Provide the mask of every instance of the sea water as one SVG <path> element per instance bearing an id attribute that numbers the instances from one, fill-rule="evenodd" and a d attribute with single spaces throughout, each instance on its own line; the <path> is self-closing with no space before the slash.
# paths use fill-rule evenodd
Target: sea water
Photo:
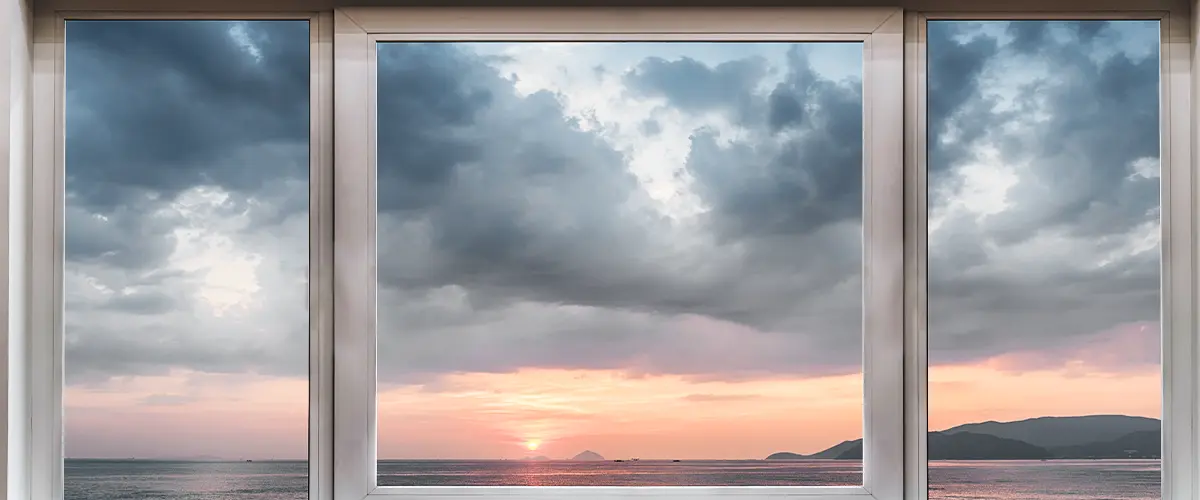
<path id="1" fill-rule="evenodd" d="M 707 486 L 774 485 L 779 486 L 852 485 L 861 483 L 861 463 L 846 461 L 657 461 L 649 460 L 617 462 L 519 461 L 386 460 L 379 463 L 380 485 L 662 486 Z M 307 463 L 300 461 L 210 462 L 132 460 L 67 460 L 65 468 L 66 500 L 297 500 L 307 498 Z M 1157 460 L 1066 460 L 1062 461 L 951 461 L 930 463 L 930 499 L 960 500 L 1148 500 L 1160 498 L 1160 468 Z"/>

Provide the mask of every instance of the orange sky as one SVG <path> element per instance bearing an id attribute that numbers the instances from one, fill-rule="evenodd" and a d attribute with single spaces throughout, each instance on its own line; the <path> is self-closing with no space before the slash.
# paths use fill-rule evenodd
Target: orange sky
<path id="1" fill-rule="evenodd" d="M 464 374 L 447 376 L 434 387 L 410 386 L 382 391 L 379 397 L 381 458 L 517 458 L 534 454 L 563 459 L 588 448 L 608 457 L 675 458 L 759 458 L 776 451 L 813 452 L 861 434 L 861 382 L 858 376 L 725 382 L 692 381 L 676 376 L 632 376 L 613 371 L 559 370 L 527 370 L 509 374 Z M 128 456 L 161 456 L 163 450 L 177 450 L 180 456 L 211 455 L 228 458 L 284 458 L 305 456 L 307 387 L 303 380 L 241 375 L 217 375 L 180 372 L 166 376 L 128 378 L 104 388 L 67 388 L 67 456 L 113 456 L 96 450 L 131 449 Z M 1020 419 L 1034 416 L 1115 413 L 1158 417 L 1161 380 L 1156 368 L 1108 373 L 1071 360 L 1055 370 L 1013 370 L 1009 359 L 995 358 L 979 364 L 935 367 L 930 374 L 930 426 L 936 430 L 971 421 Z M 541 444 L 533 453 L 525 448 L 530 440 Z"/>

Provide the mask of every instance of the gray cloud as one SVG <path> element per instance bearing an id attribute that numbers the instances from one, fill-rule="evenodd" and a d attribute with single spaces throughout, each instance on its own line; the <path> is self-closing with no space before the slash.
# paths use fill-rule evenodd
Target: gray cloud
<path id="1" fill-rule="evenodd" d="M 644 94 L 666 97 L 678 108 L 689 111 L 705 111 L 719 109 L 736 109 L 740 106 L 750 106 L 754 98 L 750 92 L 768 72 L 769 68 L 765 60 L 758 57 L 740 59 L 724 62 L 712 67 L 694 59 L 684 57 L 676 60 L 668 60 L 658 57 L 649 57 L 624 75 L 624 81 L 631 91 Z"/>
<path id="2" fill-rule="evenodd" d="M 523 96 L 477 57 L 448 46 L 398 44 L 381 47 L 381 75 L 380 148 L 381 215 L 380 276 L 387 289 L 380 299 L 403 306 L 381 310 L 381 351 L 390 371 L 507 370 L 522 366 L 631 368 L 682 373 L 857 370 L 858 320 L 861 177 L 861 94 L 857 83 L 835 84 L 816 75 L 801 52 L 791 55 L 787 77 L 771 94 L 756 92 L 761 73 L 738 81 L 731 69 L 764 65 L 758 58 L 710 68 L 695 61 L 647 60 L 624 79 L 645 79 L 633 90 L 704 113 L 727 95 L 739 95 L 744 107 L 721 107 L 750 132 L 745 140 L 724 146 L 710 131 L 696 130 L 686 170 L 707 210 L 699 217 L 674 217 L 655 206 L 629 170 L 624 155 L 565 115 L 558 99 L 545 91 Z M 771 126 L 763 116 L 746 117 L 745 106 L 766 109 L 771 95 L 798 94 L 807 103 L 804 123 L 785 131 Z M 678 324 L 685 315 L 707 316 L 714 329 L 739 330 L 754 351 L 734 358 L 724 335 L 719 343 Z M 453 150 L 453 157 L 421 153 L 432 137 L 470 144 Z M 447 67 L 472 77 L 447 82 Z M 796 258 L 794 247 L 808 248 L 812 258 Z M 698 81 L 703 93 L 675 84 Z M 423 120 L 430 107 L 445 117 Z M 738 177 L 738 166 L 759 175 Z"/>
<path id="3" fill-rule="evenodd" d="M 999 42 L 993 37 L 975 33 L 964 33 L 964 24 L 956 21 L 930 21 L 927 26 L 927 116 L 929 144 L 928 164 L 930 184 L 934 186 L 947 182 L 947 170 L 972 156 L 967 145 L 983 136 L 995 121 L 994 98 L 981 93 L 980 84 L 985 66 L 995 58 L 999 50 Z M 951 130 L 963 140 L 948 142 L 935 139 L 946 137 Z M 967 37 L 965 41 L 958 41 L 962 37 Z"/>
<path id="4" fill-rule="evenodd" d="M 527 366 L 613 368 L 720 378 L 855 372 L 861 357 L 861 91 L 857 82 L 828 80 L 813 69 L 803 50 L 792 50 L 779 66 L 757 57 L 710 65 L 690 59 L 647 59 L 621 75 L 628 98 L 661 104 L 698 121 L 676 180 L 698 203 L 696 214 L 665 211 L 630 170 L 629 152 L 613 143 L 609 123 L 569 116 L 562 97 L 546 91 L 523 95 L 498 67 L 508 59 L 476 56 L 451 44 L 395 44 L 380 48 L 379 158 L 381 372 L 384 384 L 425 379 L 453 371 L 508 371 Z M 306 261 L 307 32 L 291 24 L 251 23 L 241 29 L 261 55 L 257 57 L 220 23 L 181 23 L 179 28 L 71 23 L 68 44 L 68 87 L 68 371 L 72 381 L 92 381 L 118 374 L 163 373 L 172 368 L 300 375 L 306 370 L 303 277 Z M 930 23 L 931 208 L 941 221 L 930 245 L 931 341 L 937 362 L 967 361 L 1030 348 L 1067 349 L 1116 324 L 1157 319 L 1157 255 L 1128 252 L 1132 232 L 1155 217 L 1157 179 L 1132 176 L 1131 162 L 1157 156 L 1157 68 L 1155 56 L 1098 53 L 1087 44 L 1135 36 L 1101 24 L 1017 26 L 1001 34 L 960 24 Z M 213 287 L 203 269 L 165 271 L 189 232 L 220 234 L 259 259 L 257 312 L 213 318 L 196 296 Z M 949 205 L 966 169 L 990 146 L 1015 173 L 1007 210 L 979 217 Z M 1029 60 L 1056 70 L 1023 80 L 1011 106 L 993 88 L 1014 63 Z M 198 185 L 221 190 L 228 198 L 199 207 L 177 207 L 180 196 Z M 660 116 L 638 118 L 647 135 L 672 130 Z M 125 85 L 131 75 L 145 75 L 141 87 Z"/>
<path id="5" fill-rule="evenodd" d="M 1158 224 L 1158 178 L 1140 176 L 1133 165 L 1144 158 L 1157 169 L 1159 131 L 1157 26 L 1150 24 L 1039 22 L 1004 23 L 1007 44 L 982 31 L 971 31 L 986 23 L 931 23 L 930 28 L 931 170 L 941 176 L 930 199 L 932 212 L 945 217 L 930 242 L 930 359 L 937 363 L 967 361 L 1000 353 L 1036 350 L 1062 351 L 1094 341 L 1097 333 L 1120 324 L 1159 320 L 1159 261 L 1156 233 L 1140 252 L 1134 251 L 1140 228 Z M 948 205 L 962 172 L 972 161 L 1007 165 L 1014 183 L 1006 192 L 1008 207 L 997 213 L 982 216 Z M 994 93 L 996 83 L 1015 76 L 1013 108 L 1001 109 Z M 1119 41 L 1147 50 L 1144 54 L 1106 53 L 1093 44 L 1103 40 L 1108 47 Z M 981 158 L 978 153 L 989 146 L 998 152 L 995 159 Z M 1039 357 L 1035 363 L 1062 363 L 1063 357 Z M 972 50 L 993 54 L 988 58 L 966 57 Z M 1148 330 L 1140 334 L 1154 340 L 1159 332 Z"/>
<path id="6" fill-rule="evenodd" d="M 305 273 L 307 182 L 309 39 L 307 22 L 129 21 L 70 21 L 67 26 L 66 131 L 66 369 L 69 383 L 95 382 L 116 375 L 159 374 L 175 369 L 300 374 L 307 368 L 304 293 L 289 282 Z M 202 296 L 221 292 L 229 277 L 209 277 L 215 263 L 228 264 L 232 254 L 199 255 L 206 246 L 218 250 L 238 247 L 265 260 L 256 273 L 262 293 L 259 316 L 238 314 L 215 319 Z M 204 189 L 212 195 L 186 195 Z"/>
<path id="7" fill-rule="evenodd" d="M 139 215 L 157 212 L 182 191 L 200 185 L 217 186 L 229 192 L 240 203 L 250 196 L 264 197 L 279 182 L 307 177 L 307 149 L 286 146 L 308 144 L 308 80 L 309 66 L 307 21 L 224 22 L 220 21 L 70 21 L 66 33 L 66 180 L 70 207 L 85 216 L 118 214 L 119 222 L 102 225 L 103 237 L 94 234 L 81 217 L 68 218 L 68 252 L 125 265 L 140 263 L 148 268 L 162 263 L 171 222 Z M 242 42 L 230 32 L 235 28 L 245 35 Z"/>
<path id="8" fill-rule="evenodd" d="M 103 207 L 117 206 L 143 189 L 166 197 L 198 184 L 214 184 L 234 190 L 254 192 L 281 176 L 304 176 L 285 163 L 269 163 L 251 166 L 226 161 L 232 151 L 265 143 L 296 143 L 308 140 L 308 76 L 309 70 L 307 22 L 276 21 L 240 25 L 259 57 L 229 33 L 237 23 L 215 21 L 163 22 L 125 21 L 72 21 L 67 28 L 67 134 L 68 188 L 76 195 L 75 204 Z M 138 75 L 137 85 L 130 84 L 130 75 Z"/>

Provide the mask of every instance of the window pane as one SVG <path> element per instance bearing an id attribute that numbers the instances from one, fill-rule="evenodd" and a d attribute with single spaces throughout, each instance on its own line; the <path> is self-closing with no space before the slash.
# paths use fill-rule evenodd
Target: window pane
<path id="1" fill-rule="evenodd" d="M 308 220 L 309 32 L 305 21 L 68 21 L 66 31 L 66 258 L 64 278 L 65 312 L 65 487 L 67 499 L 294 499 L 307 497 L 308 327 L 306 305 Z"/>
<path id="2" fill-rule="evenodd" d="M 379 484 L 388 485 L 861 485 L 861 445 L 855 441 L 862 433 L 862 44 L 855 43 L 385 43 L 378 46 L 379 372 Z"/>
<path id="3" fill-rule="evenodd" d="M 1102 498 L 1147 499 L 1160 497 L 1161 336 L 1160 332 L 1159 63 L 1160 28 L 1157 21 L 1013 22 L 936 21 L 928 23 L 929 203 L 929 426 L 929 477 L 931 498 L 1014 499 Z"/>

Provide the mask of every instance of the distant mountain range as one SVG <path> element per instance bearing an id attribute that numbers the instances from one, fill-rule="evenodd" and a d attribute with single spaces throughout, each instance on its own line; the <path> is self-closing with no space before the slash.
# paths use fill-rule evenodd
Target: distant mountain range
<path id="1" fill-rule="evenodd" d="M 1150 418 L 1115 415 L 1094 415 L 1075 417 L 1044 417 L 1012 422 L 986 422 L 961 425 L 942 431 L 929 433 L 928 456 L 930 460 L 992 460 L 1158 458 L 1161 450 L 1160 420 Z M 817 453 L 809 455 L 786 452 L 775 453 L 765 458 L 771 460 L 832 459 L 846 460 L 862 458 L 862 439 L 844 442 Z"/>
<path id="2" fill-rule="evenodd" d="M 1018 440 L 1049 448 L 1084 445 L 1096 442 L 1111 441 L 1134 432 L 1160 430 L 1161 422 L 1157 419 L 1116 415 L 1094 415 L 1074 417 L 1043 417 L 1011 422 L 987 422 L 961 425 L 942 431 L 949 434 L 968 432 L 993 435 L 999 437 Z"/>

